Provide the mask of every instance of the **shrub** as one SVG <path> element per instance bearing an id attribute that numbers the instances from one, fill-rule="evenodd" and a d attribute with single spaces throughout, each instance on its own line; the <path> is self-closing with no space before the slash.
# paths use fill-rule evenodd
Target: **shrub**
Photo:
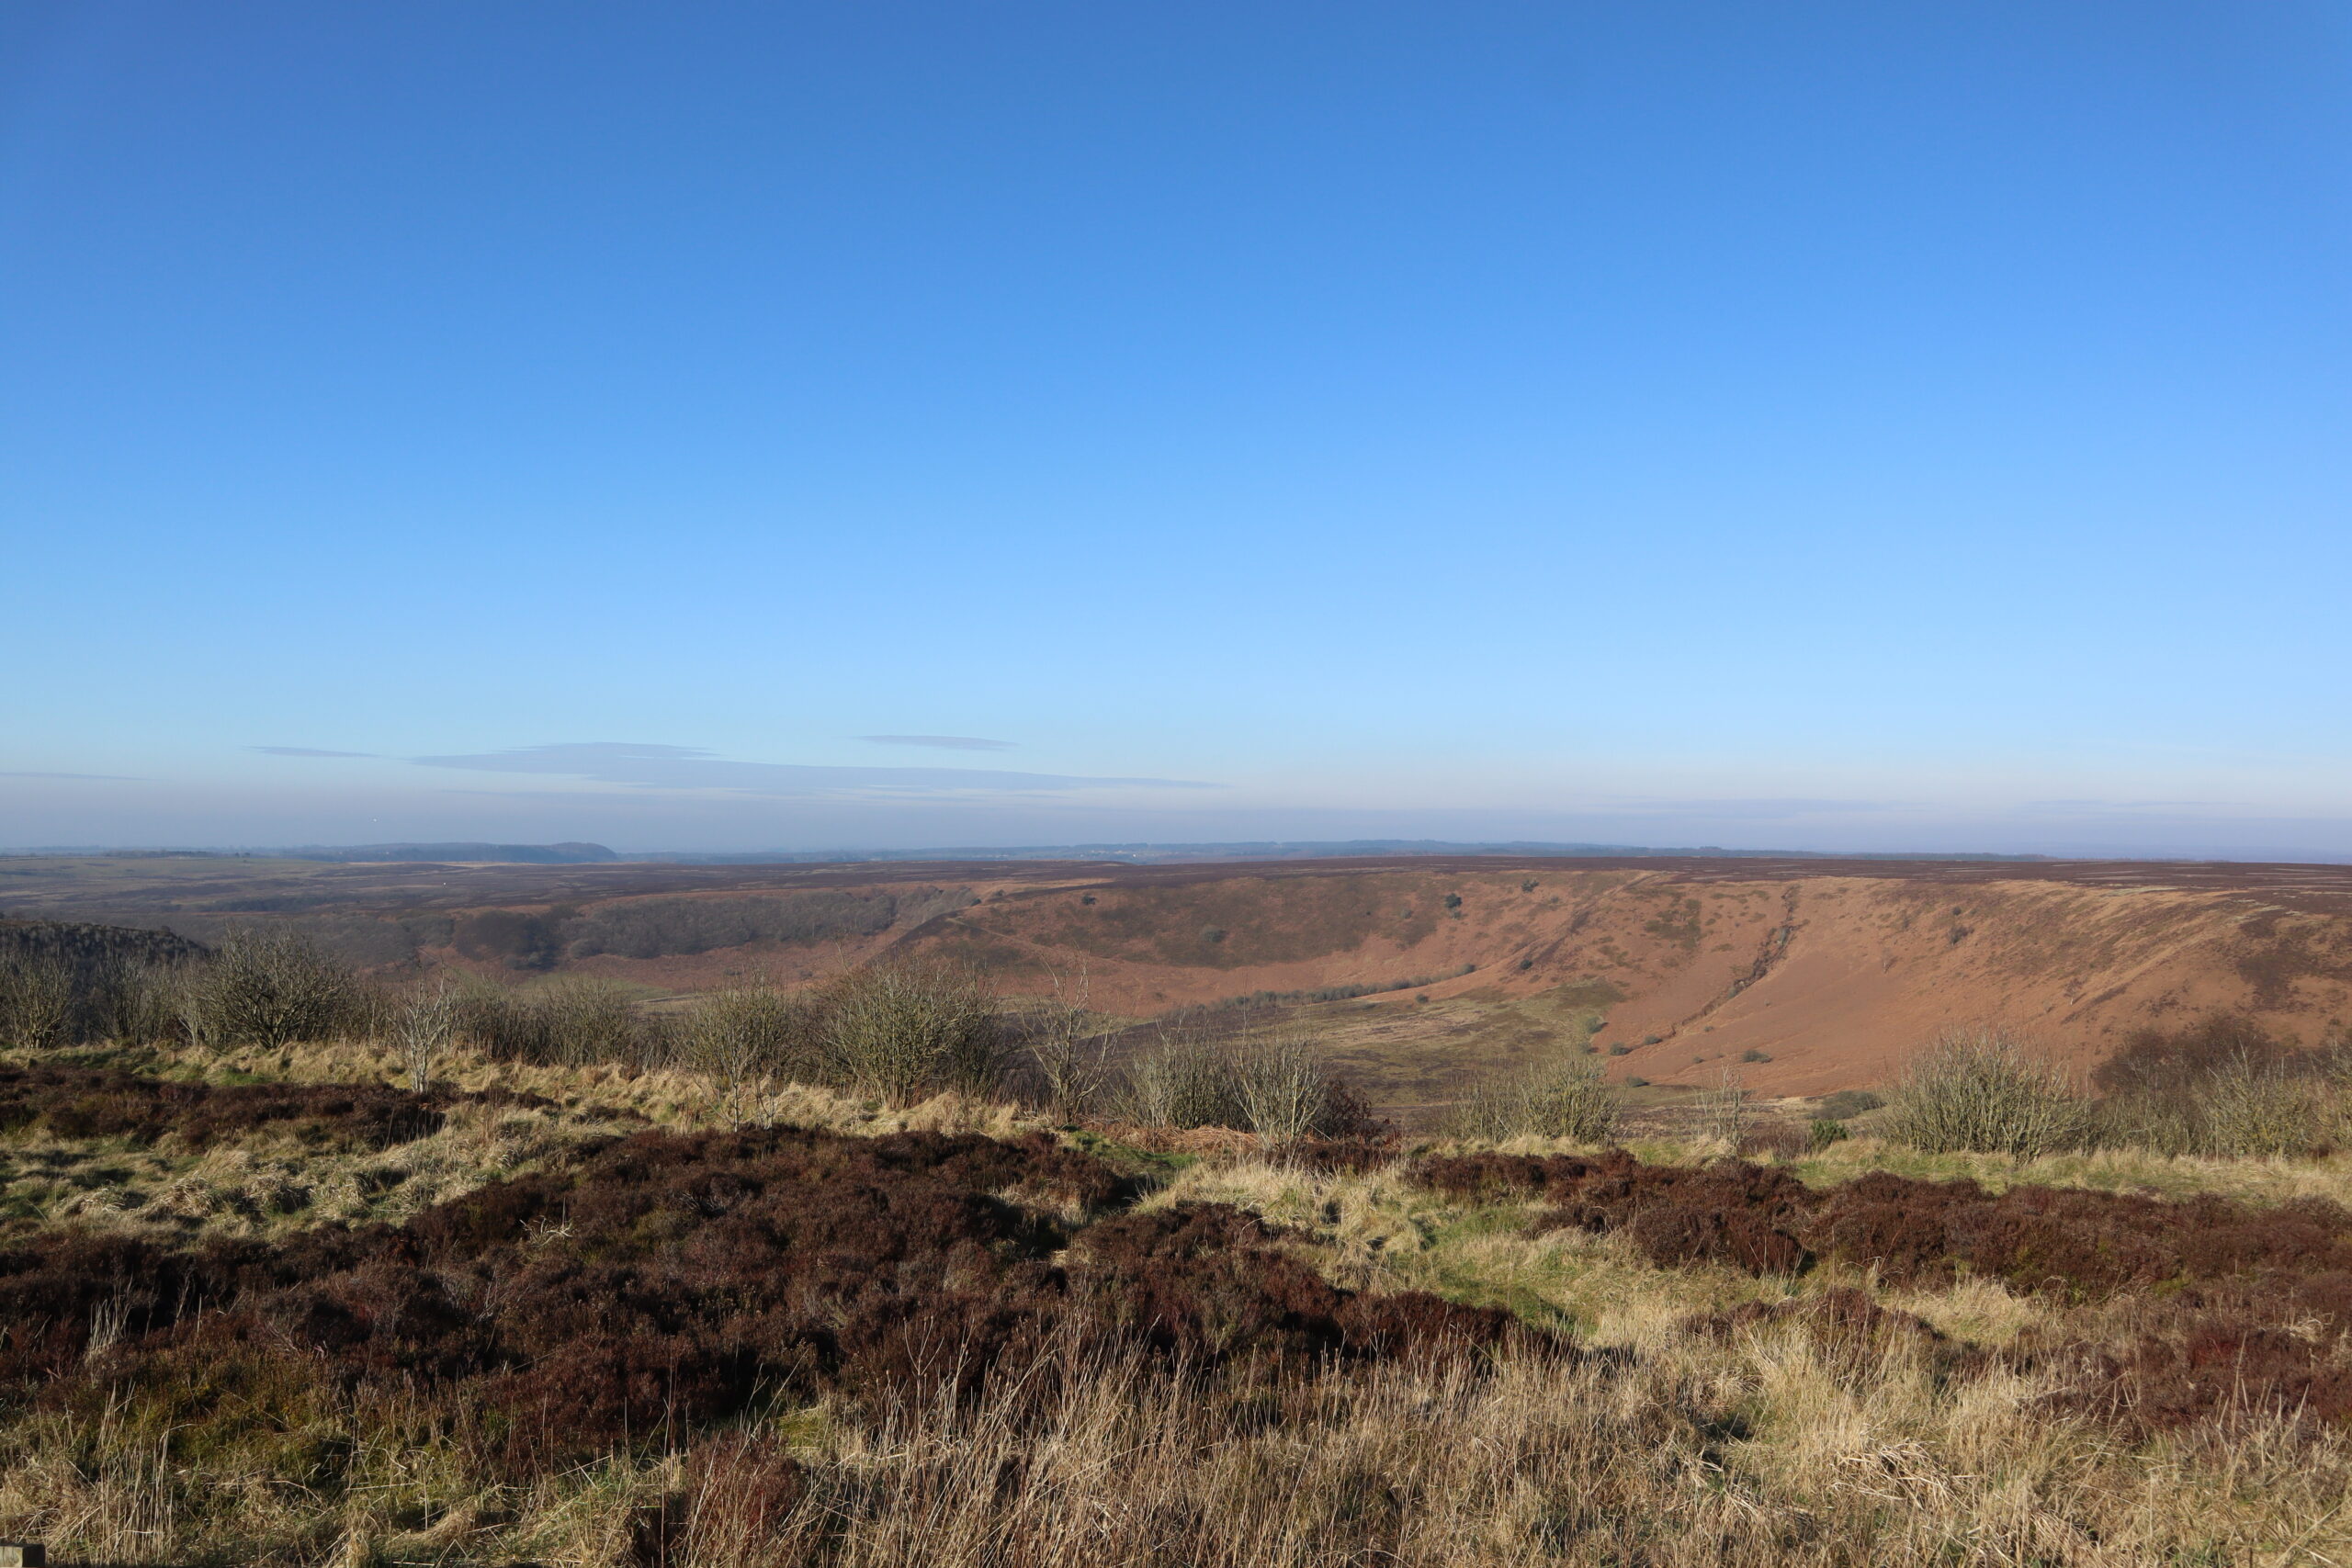
<path id="1" fill-rule="evenodd" d="M 2025 1159 L 2076 1145 L 2088 1126 L 2087 1107 L 2057 1070 L 2030 1056 L 2017 1040 L 1994 1030 L 1948 1032 L 1914 1062 L 1897 1088 L 1886 1135 L 1927 1152 L 2007 1153 Z"/>
<path id="2" fill-rule="evenodd" d="M 1090 983 L 1083 968 L 1069 985 L 1058 974 L 1052 976 L 1052 995 L 1033 1000 L 1012 1023 L 1024 1048 L 1035 1096 L 1057 1121 L 1067 1125 L 1098 1108 L 1112 1080 L 1110 1052 L 1113 1032 L 1089 1009 Z"/>
<path id="3" fill-rule="evenodd" d="M 829 989 L 826 1048 L 832 1070 L 843 1080 L 894 1105 L 909 1105 L 944 1089 L 981 1097 L 997 1089 L 1007 1066 L 1007 1036 L 995 998 L 979 972 L 954 964 L 895 962 L 855 971 Z"/>
<path id="4" fill-rule="evenodd" d="M 2093 1075 L 2094 1083 L 2108 1092 L 2096 1110 L 2095 1136 L 2098 1142 L 2143 1147 L 2160 1153 L 2218 1156 L 2292 1156 L 2312 1154 L 2331 1142 L 2338 1118 L 2338 1089 L 2333 1081 L 2336 1053 L 2296 1051 L 2242 1017 L 2219 1013 L 2175 1034 L 2143 1029 Z"/>
<path id="5" fill-rule="evenodd" d="M 412 1092 L 423 1095 L 429 1084 L 434 1065 L 454 1039 L 460 1019 L 460 1002 L 457 992 L 445 983 L 406 998 L 392 1014 L 391 1039 L 401 1052 Z"/>
<path id="6" fill-rule="evenodd" d="M 1724 1068 L 1713 1088 L 1702 1091 L 1698 1104 L 1702 1136 L 1736 1151 L 1742 1146 L 1754 1115 L 1743 1085 L 1736 1073 Z"/>
<path id="7" fill-rule="evenodd" d="M 1806 1136 L 1806 1146 L 1809 1151 L 1817 1152 L 1850 1136 L 1849 1131 L 1842 1122 L 1830 1118 L 1816 1118 L 1810 1123 Z"/>
<path id="8" fill-rule="evenodd" d="M 731 1099 L 755 1083 L 780 1078 L 811 1080 L 820 1077 L 822 1010 L 813 1000 L 795 998 L 763 985 L 721 990 L 701 996 L 684 1018 L 678 1033 L 677 1055 L 681 1065 L 709 1076 L 724 1095 Z"/>
<path id="9" fill-rule="evenodd" d="M 146 1043 L 165 1038 L 183 1027 L 185 981 L 192 971 L 188 964 L 107 954 L 93 957 L 27 945 L 0 950 L 0 1043 L 24 1049 L 46 1049 L 105 1040 Z"/>
<path id="10" fill-rule="evenodd" d="M 353 971 L 299 932 L 285 930 L 260 931 L 249 929 L 233 932 L 189 987 L 187 1000 L 190 1032 L 207 1043 L 256 1045 L 271 1049 L 298 1041 L 330 1039 L 365 1022 L 368 999 Z"/>
<path id="11" fill-rule="evenodd" d="M 616 1062 L 646 1066 L 664 1055 L 657 1024 L 639 1015 L 628 988 L 615 982 L 585 977 L 570 977 L 526 989 L 507 989 L 478 983 L 458 996 L 457 1033 L 492 1058 L 543 1066 Z"/>
<path id="12" fill-rule="evenodd" d="M 1492 1141 L 1525 1135 L 1592 1144 L 1605 1143 L 1614 1131 L 1621 1109 L 1620 1098 L 1597 1064 L 1570 1058 L 1542 1065 L 1518 1077 L 1481 1085 L 1456 1115 L 1458 1128 L 1464 1135 Z"/>
<path id="13" fill-rule="evenodd" d="M 1189 1034 L 1166 1032 L 1129 1063 L 1114 1100 L 1121 1117 L 1149 1126 L 1182 1129 L 1205 1126 L 1243 1127 L 1248 1123 L 1230 1050 L 1221 1043 Z"/>
<path id="14" fill-rule="evenodd" d="M 1328 1111 L 1329 1075 L 1320 1059 L 1300 1041 L 1279 1039 L 1248 1043 L 1235 1054 L 1233 1077 L 1236 1099 L 1247 1127 L 1260 1136 L 1278 1143 L 1293 1143 L 1319 1130 Z"/>
<path id="15" fill-rule="evenodd" d="M 186 1032 L 190 993 L 203 969 L 199 962 L 191 961 L 118 962 L 102 971 L 93 997 L 93 1037 L 111 1039 L 124 1043 L 149 1044 L 178 1037 Z"/>
<path id="16" fill-rule="evenodd" d="M 62 959 L 51 954 L 12 951 L 0 954 L 0 1043 L 25 1049 L 47 1049 L 74 1043 L 80 1009 L 74 969 Z"/>
<path id="17" fill-rule="evenodd" d="M 1773 1059 L 1770 1055 L 1758 1049 L 1751 1048 L 1742 1052 L 1739 1061 L 1748 1064 L 1769 1063 Z"/>
<path id="18" fill-rule="evenodd" d="M 2204 1089 L 2199 1153 L 2222 1156 L 2281 1156 L 2308 1155 L 2327 1143 L 2335 1109 L 2324 1086 L 2275 1062 L 2239 1061 L 2212 1075 Z"/>

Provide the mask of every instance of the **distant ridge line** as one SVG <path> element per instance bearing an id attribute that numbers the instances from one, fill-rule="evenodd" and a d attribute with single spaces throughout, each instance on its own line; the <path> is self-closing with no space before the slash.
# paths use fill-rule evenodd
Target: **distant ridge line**
<path id="1" fill-rule="evenodd" d="M 842 863 L 886 862 L 1044 860 L 1095 860 L 1141 864 L 1193 862 L 1294 859 L 1488 855 L 1502 857 L 1533 855 L 1595 858 L 1669 857 L 1907 861 L 2042 862 L 2058 857 L 1980 852 L 1839 852 L 1727 849 L 1720 847 L 1678 848 L 1536 841 L 1464 842 L 1428 840 L 1277 840 L 1191 843 L 1142 842 L 1012 847 L 953 846 L 910 850 L 866 850 L 723 852 L 635 852 L 622 857 L 632 861 L 687 864 Z"/>

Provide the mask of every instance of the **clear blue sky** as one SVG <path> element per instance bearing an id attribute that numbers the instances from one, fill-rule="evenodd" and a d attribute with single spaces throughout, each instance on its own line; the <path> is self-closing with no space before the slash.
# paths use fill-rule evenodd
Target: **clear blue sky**
<path id="1" fill-rule="evenodd" d="M 2352 854 L 2352 13 L 2340 4 L 968 4 L 11 3 L 0 36 L 0 845 L 594 839 L 623 847 L 833 847 L 1378 835 L 1760 846 Z"/>

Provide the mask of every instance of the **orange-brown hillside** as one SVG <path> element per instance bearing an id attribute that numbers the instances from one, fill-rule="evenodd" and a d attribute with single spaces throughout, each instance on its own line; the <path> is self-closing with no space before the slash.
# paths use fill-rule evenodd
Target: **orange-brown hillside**
<path id="1" fill-rule="evenodd" d="M 2142 863 L 2030 863 L 1455 857 L 1150 866 L 1038 862 L 806 866 L 295 866 L 274 862 L 172 868 L 170 885 L 134 886 L 107 865 L 107 919 L 172 925 L 199 938 L 244 914 L 304 919 L 340 942 L 503 974 L 519 965 L 613 975 L 671 988 L 706 988 L 760 972 L 785 983 L 816 979 L 886 953 L 937 953 L 985 963 L 1016 993 L 1083 979 L 1095 1008 L 1133 1018 L 1261 992 L 1283 994 L 1285 1011 L 1399 1102 L 1441 1096 L 1445 1080 L 1593 1036 L 1615 1073 L 1665 1084 L 1706 1082 L 1736 1064 L 1752 1089 L 1809 1094 L 1884 1081 L 1922 1041 L 1951 1023 L 2006 1023 L 2086 1066 L 2136 1028 L 2232 1009 L 2309 1043 L 2352 1021 L 2352 867 Z M 90 888 L 56 865 L 12 861 L 8 901 L 22 914 L 90 908 Z M 1369 991 L 1318 1002 L 1306 992 Z"/>
<path id="2" fill-rule="evenodd" d="M 1950 1023 L 2009 1024 L 2086 1066 L 2135 1029 L 2223 1009 L 2246 1011 L 2308 1043 L 2352 1018 L 2352 877 L 2333 867 L 2265 878 L 2256 868 L 2003 867 L 1917 863 L 1476 862 L 1140 872 L 1006 891 L 900 939 L 901 945 L 971 956 L 1014 975 L 1085 966 L 1097 1002 L 1135 1014 L 1260 990 L 1283 992 L 1430 976 L 1430 998 L 1496 1005 L 1565 994 L 1607 1020 L 1594 1043 L 1628 1048 L 1612 1068 L 1663 1083 L 1709 1081 L 1730 1061 L 1758 1090 L 1804 1095 L 1883 1080 L 1917 1043 Z M 1332 1005 L 1353 1013 L 1425 1006 L 1401 992 Z"/>

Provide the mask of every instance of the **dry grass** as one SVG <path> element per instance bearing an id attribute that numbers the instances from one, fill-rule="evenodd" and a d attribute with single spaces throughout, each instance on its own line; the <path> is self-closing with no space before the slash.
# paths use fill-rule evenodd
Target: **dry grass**
<path id="1" fill-rule="evenodd" d="M 208 1471 L 214 1506 L 198 1514 L 172 1478 L 192 1461 L 137 1421 L 89 1432 L 36 1416 L 12 1434 L 0 1485 L 0 1527 L 113 1561 L 625 1563 L 665 1560 L 674 1568 L 798 1564 L 1052 1568 L 1117 1564 L 1233 1568 L 1400 1562 L 1447 1568 L 1529 1563 L 1775 1564 L 2329 1562 L 2352 1547 L 2340 1505 L 2352 1483 L 2352 1454 L 2340 1438 L 2261 1427 L 2233 1438 L 2132 1447 L 2040 1407 L 2053 1381 L 1996 1372 L 1945 1385 L 1917 1354 L 1883 1346 L 1862 1362 L 1779 1324 L 1717 1343 L 1675 1326 L 1693 1300 L 1667 1279 L 1644 1290 L 1622 1260 L 1595 1256 L 1570 1271 L 1627 1296 L 1594 1337 L 1638 1348 L 1635 1357 L 1457 1359 L 1245 1388 L 1072 1351 L 976 1404 L 921 1388 L 870 1420 L 823 1408 L 784 1411 L 683 1453 L 590 1466 L 524 1489 L 481 1488 L 396 1409 L 358 1404 L 320 1386 L 287 1407 L 283 1445 Z M 353 1444 L 352 1484 L 330 1504 L 286 1482 L 303 1445 Z M 1290 1181 L 1262 1169 L 1238 1174 L 1240 1188 Z"/>
<path id="2" fill-rule="evenodd" d="M 1358 1289 L 1426 1289 L 1566 1331 L 1579 1355 L 1521 1349 L 1261 1382 L 1193 1374 L 1076 1347 L 975 1402 L 919 1386 L 876 1414 L 826 1404 L 768 1410 L 735 1430 L 510 1486 L 470 1473 L 447 1436 L 384 1392 L 346 1391 L 289 1361 L 285 1386 L 246 1391 L 268 1419 L 234 1452 L 189 1453 L 154 1413 L 111 1406 L 96 1421 L 41 1407 L 0 1428 L 0 1535 L 33 1535 L 72 1558 L 132 1562 L 665 1564 L 665 1568 L 940 1563 L 953 1568 L 1610 1565 L 2323 1563 L 2352 1560 L 2352 1439 L 2272 1418 L 2136 1442 L 2052 1407 L 2065 1374 L 1986 1363 L 1957 1376 L 1914 1341 L 1836 1342 L 1785 1318 L 1704 1335 L 1694 1318 L 1854 1289 L 1972 1345 L 1996 1348 L 2052 1336 L 2118 1343 L 2132 1331 L 2132 1301 L 2075 1307 L 1973 1279 L 1942 1290 L 1894 1290 L 1836 1267 L 1792 1278 L 1652 1265 L 1621 1236 L 1527 1229 L 1528 1206 L 1453 1203 L 1406 1179 L 1401 1164 L 1333 1174 L 1299 1162 L 1243 1158 L 1191 1164 L 1144 1203 L 1229 1202 L 1296 1230 L 1292 1247 L 1334 1281 Z M 193 1155 L 8 1138 L 15 1198 L 36 1166 L 60 1173 L 25 1220 L 149 1224 L 166 1190 L 217 1198 L 185 1227 L 277 1235 L 328 1218 L 401 1218 L 432 1201 L 558 1159 L 582 1140 L 630 1125 L 711 1126 L 745 1108 L 743 1087 L 684 1071 L 494 1063 L 459 1051 L 442 1059 L 437 1077 L 544 1096 L 545 1108 L 464 1108 L 437 1134 L 376 1153 L 321 1154 L 254 1139 Z M 1813 1185 L 1881 1169 L 1984 1182 L 2352 1201 L 2352 1160 L 2207 1160 L 2118 1150 L 2045 1156 L 1925 1154 L 1860 1137 L 1787 1165 Z M 752 1116 L 859 1134 L 918 1127 L 1009 1134 L 1035 1124 L 1012 1110 L 945 1097 L 903 1111 L 826 1090 L 763 1085 Z M 395 1050 L 349 1044 L 165 1055 L 156 1066 L 188 1076 L 402 1082 L 407 1065 Z M 303 1479 L 330 1452 L 347 1481 L 330 1492 Z M 1721 1153 L 1712 1145 L 1657 1145 L 1645 1157 Z M 1579 1145 L 1521 1137 L 1505 1147 L 1552 1153 Z"/>
<path id="3" fill-rule="evenodd" d="M 644 1073 L 618 1064 L 536 1066 L 494 1060 L 461 1047 L 437 1056 L 435 1080 L 478 1093 L 501 1089 L 548 1103 L 455 1106 L 440 1131 L 380 1151 L 322 1151 L 273 1130 L 261 1130 L 198 1152 L 177 1148 L 172 1140 L 141 1147 L 118 1139 L 76 1140 L 21 1134 L 0 1137 L 0 1227 L 67 1222 L 162 1232 L 268 1236 L 326 1222 L 395 1224 L 489 1182 L 540 1171 L 584 1143 L 653 1126 L 694 1130 L 748 1122 L 802 1126 L 861 1135 L 915 1130 L 1012 1135 L 1040 1124 L 1016 1108 L 945 1094 L 899 1111 L 837 1090 L 667 1068 Z M 144 1054 L 149 1069 L 164 1076 L 211 1081 L 371 1082 L 406 1087 L 411 1063 L 398 1045 L 342 1042 L 273 1049 L 184 1047 Z"/>

